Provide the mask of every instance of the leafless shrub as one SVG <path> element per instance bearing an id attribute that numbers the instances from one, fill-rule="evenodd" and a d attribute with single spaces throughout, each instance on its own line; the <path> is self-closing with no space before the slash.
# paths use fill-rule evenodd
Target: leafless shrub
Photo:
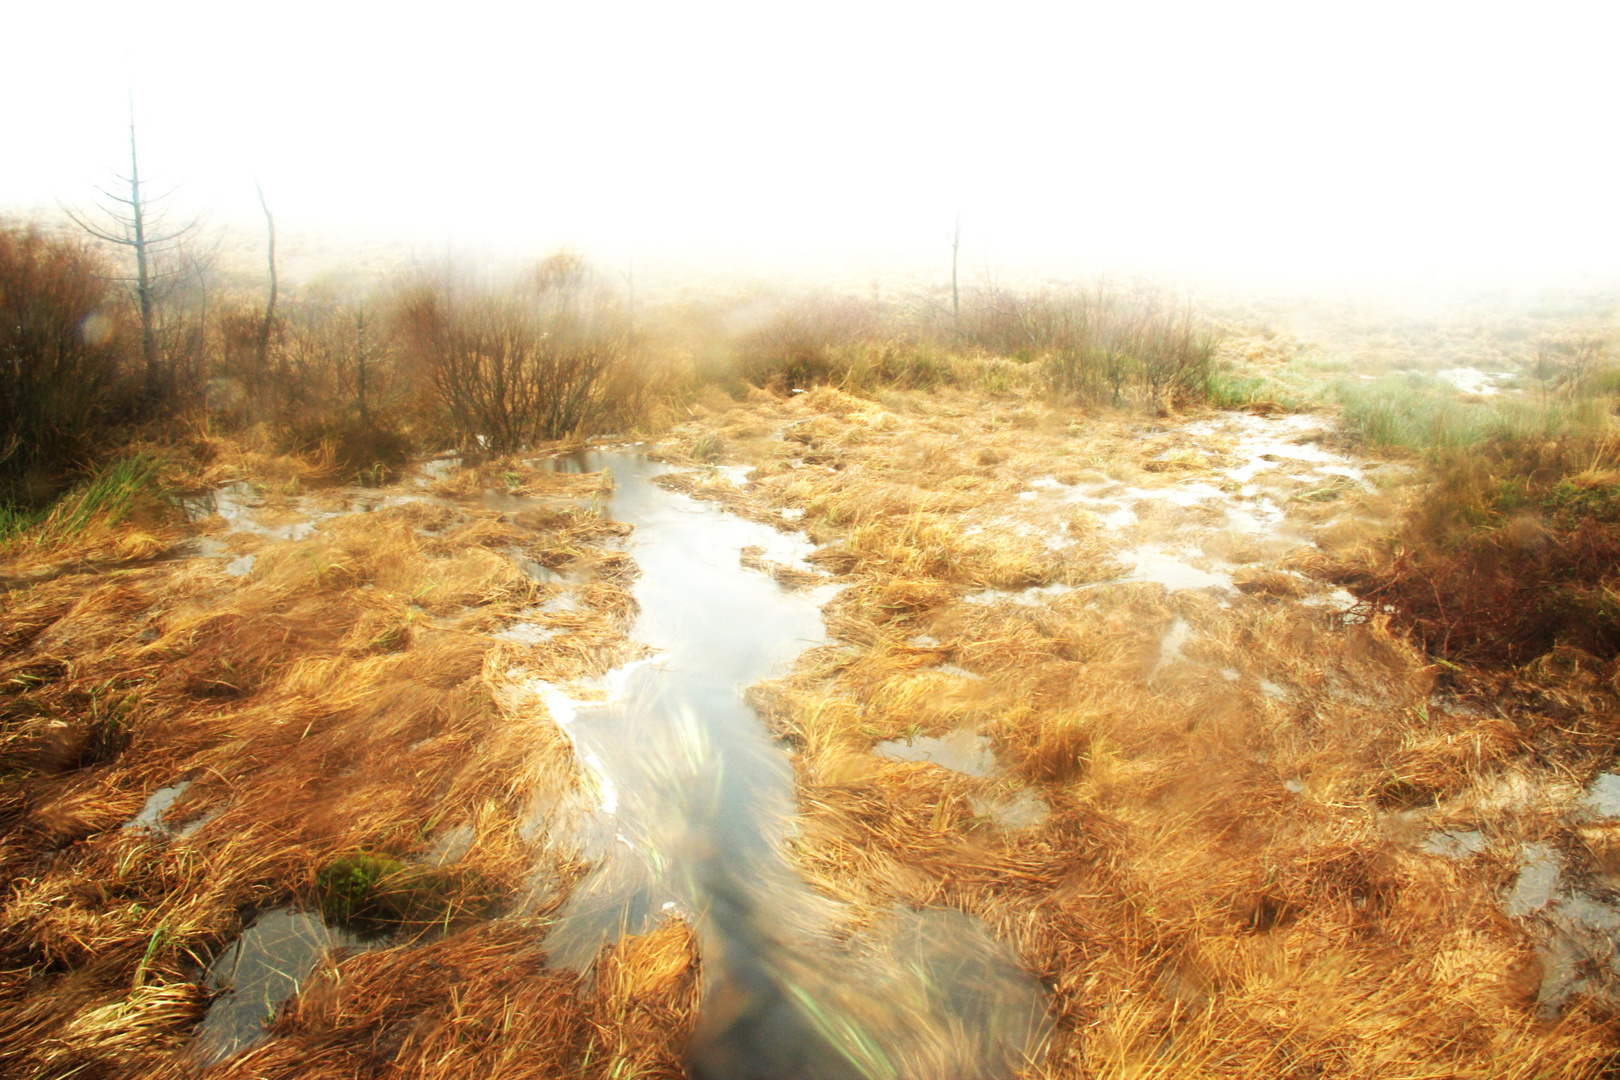
<path id="1" fill-rule="evenodd" d="M 405 348 L 421 367 L 427 390 L 444 421 L 463 444 L 477 443 L 500 454 L 575 432 L 602 410 L 609 376 L 625 363 L 628 350 L 627 322 L 617 298 L 597 283 L 578 256 L 561 252 L 546 259 L 523 287 L 504 292 L 459 292 L 443 284 L 419 286 L 402 304 L 400 325 Z"/>
<path id="2" fill-rule="evenodd" d="M 846 297 L 814 295 L 775 305 L 764 305 L 737 313 L 746 328 L 738 335 L 734 348 L 734 374 L 753 385 L 784 389 L 836 381 L 860 346 L 884 340 L 886 333 L 882 315 L 875 304 Z"/>
<path id="3" fill-rule="evenodd" d="M 1202 394 L 1210 371 L 1214 337 L 1186 307 L 1172 306 L 1153 293 L 1125 291 L 1101 284 L 1091 289 L 1020 294 L 993 284 L 981 292 L 962 319 L 960 335 L 964 342 L 992 354 L 1044 365 L 1054 389 L 1080 398 L 1122 401 L 1132 393 L 1154 407 Z"/>
<path id="4" fill-rule="evenodd" d="M 121 325 L 99 260 L 78 241 L 49 237 L 37 229 L 0 224 L 0 501 L 35 502 L 49 493 L 59 473 L 77 463 L 107 419 L 109 401 L 120 375 Z"/>

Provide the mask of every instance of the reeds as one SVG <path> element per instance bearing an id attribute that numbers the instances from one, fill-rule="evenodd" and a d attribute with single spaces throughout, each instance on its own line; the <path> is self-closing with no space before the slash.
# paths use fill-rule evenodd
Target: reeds
<path id="1" fill-rule="evenodd" d="M 47 511 L 35 513 L 13 512 L 8 528 L 0 521 L 0 559 L 20 568 L 48 559 L 60 561 L 69 557 L 131 559 L 150 557 L 165 549 L 174 536 L 179 510 L 171 496 L 171 467 L 163 456 L 151 450 L 140 450 L 115 460 L 61 496 Z"/>

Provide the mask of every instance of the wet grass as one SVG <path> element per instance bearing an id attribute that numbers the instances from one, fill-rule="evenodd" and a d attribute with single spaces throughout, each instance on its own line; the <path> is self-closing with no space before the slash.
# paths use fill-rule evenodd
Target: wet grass
<path id="1" fill-rule="evenodd" d="M 1307 466 L 1280 462 L 1269 475 L 1292 532 L 1264 542 L 1233 535 L 1216 512 L 1143 503 L 1133 537 L 1209 546 L 1260 587 L 1217 594 L 1121 580 L 1120 541 L 1085 504 L 1043 503 L 1042 487 L 1218 485 L 1240 458 L 1226 435 L 1189 442 L 1176 422 L 1052 405 L 1021 366 L 982 361 L 974 387 L 714 399 L 664 443 L 671 458 L 752 467 L 741 486 L 710 470 L 671 484 L 822 544 L 814 564 L 845 587 L 825 611 L 832 643 L 753 695 L 792 753 L 803 812 L 790 855 L 820 893 L 850 906 L 838 931 L 853 938 L 898 906 L 954 909 L 982 919 L 1053 992 L 1054 1042 L 1030 1076 L 1598 1076 L 1616 1051 L 1611 1018 L 1581 1002 L 1551 1026 L 1535 1016 L 1536 960 L 1527 934 L 1497 908 L 1515 838 L 1559 829 L 1549 812 L 1486 798 L 1512 776 L 1585 771 L 1614 756 L 1609 668 L 1526 672 L 1508 688 L 1433 660 L 1387 615 L 1358 623 L 1316 606 L 1327 586 L 1295 572 L 1361 546 L 1403 491 L 1345 486 L 1318 500 Z M 567 744 L 524 681 L 568 684 L 632 659 L 627 559 L 606 547 L 621 532 L 580 504 L 603 479 L 555 477 L 503 460 L 445 472 L 430 490 L 456 507 L 405 506 L 333 518 L 299 543 L 227 538 L 258 559 L 242 579 L 201 560 L 59 579 L 0 596 L 0 733 L 6 747 L 0 863 L 11 888 L 0 911 L 0 1067 L 18 1075 L 176 1075 L 204 1002 L 196 974 L 238 932 L 242 913 L 291 899 L 320 900 L 330 916 L 400 933 L 410 944 L 329 959 L 273 1020 L 274 1039 L 219 1068 L 220 1076 L 676 1076 L 702 988 L 702 961 L 682 918 L 603 951 L 591 982 L 545 966 L 545 921 L 579 873 L 563 846 L 518 833 L 538 795 L 563 799 L 575 781 Z M 1620 516 L 1597 442 L 1521 489 L 1479 487 L 1479 518 L 1505 530 L 1524 507 L 1571 531 Z M 879 741 L 965 731 L 988 738 L 1002 769 L 982 778 L 871 754 Z M 514 550 L 543 566 L 590 573 L 550 642 L 521 647 L 490 636 L 559 588 L 526 574 Z M 1422 854 L 1405 836 L 1431 823 L 1466 824 L 1499 839 L 1489 854 L 1458 863 Z M 120 829 L 151 792 L 184 776 L 194 782 L 168 820 L 195 833 L 168 838 Z M 985 809 L 1026 791 L 1048 812 L 1036 823 L 1004 828 Z M 474 837 L 460 861 L 432 864 L 434 838 L 461 825 Z M 125 741 L 63 767 L 99 718 Z M 512 512 L 482 510 L 483 491 L 527 493 L 545 505 Z M 266 510 L 297 504 L 281 477 L 265 474 Z M 979 596 L 1053 584 L 1081 587 L 1037 596 Z M 1164 642 L 1180 625 L 1186 638 L 1168 660 Z"/>
<path id="2" fill-rule="evenodd" d="M 714 483 L 707 496 L 767 521 L 775 507 L 803 507 L 801 525 L 824 544 L 820 562 L 847 586 L 827 617 L 842 647 L 819 651 L 758 695 L 772 725 L 794 748 L 804 814 L 799 860 L 820 890 L 858 907 L 949 905 L 987 920 L 1054 989 L 1058 1031 L 1040 1076 L 1594 1075 L 1612 1049 L 1599 1012 L 1573 1012 L 1551 1031 L 1534 1018 L 1535 968 L 1525 936 L 1495 909 L 1499 862 L 1443 863 L 1398 840 L 1391 814 L 1481 822 L 1505 837 L 1535 832 L 1534 817 L 1482 802 L 1505 771 L 1538 766 L 1531 720 L 1451 710 L 1432 699 L 1438 671 L 1398 626 L 1379 618 L 1358 626 L 1297 602 L 1317 586 L 1283 575 L 1284 587 L 1216 598 L 1111 580 L 1109 541 L 1083 511 L 1035 542 L 1018 524 L 1040 504 L 1020 500 L 1028 481 L 1050 471 L 1063 480 L 1205 477 L 1220 454 L 1178 452 L 1175 440 L 1144 439 L 1133 420 L 1047 416 L 1039 406 L 997 412 L 940 393 L 864 399 L 806 395 L 792 408 L 760 403 L 707 418 L 754 473 L 745 491 Z M 975 779 L 928 764 L 874 759 L 876 742 L 966 730 L 990 736 L 1006 774 Z M 1320 499 L 1283 500 L 1326 551 L 1366 542 L 1357 518 L 1375 511 L 1390 521 L 1391 493 L 1345 484 Z M 1003 830 L 977 809 L 1007 793 L 1028 784 L 1051 810 L 1042 824 Z M 1014 589 L 1054 580 L 1090 586 L 1032 602 L 963 603 L 964 596 L 993 582 Z M 1611 501 L 1563 487 L 1555 504 L 1607 514 Z M 1277 563 L 1235 547 L 1252 581 L 1282 573 Z M 1559 767 L 1591 768 L 1605 751 L 1567 746 Z M 1182 656 L 1166 661 L 1164 639 L 1178 621 L 1189 628 Z M 1313 565 L 1308 546 L 1284 558 L 1283 568 Z M 780 444 L 745 433 L 776 428 L 789 433 Z"/>
<path id="3" fill-rule="evenodd" d="M 191 1031 L 207 1004 L 197 973 L 239 932 L 244 914 L 297 899 L 323 900 L 333 916 L 404 942 L 438 940 L 433 954 L 461 965 L 498 940 L 502 971 L 532 972 L 549 902 L 578 872 L 565 850 L 536 863 L 518 825 L 529 817 L 530 800 L 574 782 L 567 741 L 544 719 L 543 705 L 515 696 L 513 671 L 567 683 L 608 669 L 635 654 L 624 637 L 629 597 L 609 574 L 580 587 L 553 647 L 542 653 L 489 635 L 557 586 L 536 584 L 513 560 L 595 552 L 592 537 L 614 535 L 594 514 L 576 510 L 543 518 L 542 529 L 519 527 L 474 503 L 463 509 L 419 504 L 329 519 L 312 538 L 280 544 L 241 534 L 229 540 L 257 557 L 251 574 L 233 578 L 206 559 L 70 572 L 0 595 L 0 1072 L 33 1075 L 158 1075 L 185 1069 Z M 280 1022 L 304 1033 L 287 1075 L 309 1075 L 312 1048 L 330 1045 L 334 1030 L 366 1030 L 369 1043 L 404 1045 L 392 1024 L 476 1024 L 482 1046 L 529 1031 L 494 1003 L 463 1001 L 442 977 L 433 988 L 412 985 L 415 953 L 356 985 L 390 986 L 373 1027 L 348 1023 L 323 1012 L 319 992 L 344 997 L 321 971 Z M 152 468 L 115 473 L 56 517 L 58 525 L 128 534 Z M 576 998 L 572 979 L 552 980 L 568 1017 L 534 1021 L 571 1032 L 550 1057 L 527 1051 L 540 1075 L 576 1060 L 601 997 Z M 183 778 L 192 781 L 165 817 L 168 833 L 123 829 L 148 795 Z M 471 839 L 457 862 L 430 866 L 427 857 L 442 830 L 465 827 Z M 457 1075 L 443 1063 L 461 1052 L 424 1034 L 419 1075 Z M 550 479 L 519 467 L 520 486 L 575 493 L 600 483 L 600 477 Z M 262 513 L 292 513 L 286 485 L 270 480 Z"/>
<path id="4" fill-rule="evenodd" d="M 1413 374 L 1389 376 L 1370 382 L 1342 380 L 1334 384 L 1331 391 L 1343 408 L 1348 434 L 1370 445 L 1415 451 L 1452 450 L 1475 445 L 1492 427 L 1497 415 L 1489 405 L 1459 401 L 1455 388 L 1430 376 Z"/>
<path id="5" fill-rule="evenodd" d="M 10 507 L 0 514 L 0 559 L 16 559 L 34 553 L 61 551 L 68 548 L 89 549 L 112 546 L 124 557 L 140 557 L 162 549 L 162 541 L 152 534 L 171 524 L 177 513 L 168 489 L 168 460 L 156 452 L 138 452 L 116 460 L 67 492 L 43 511 L 29 512 Z"/>

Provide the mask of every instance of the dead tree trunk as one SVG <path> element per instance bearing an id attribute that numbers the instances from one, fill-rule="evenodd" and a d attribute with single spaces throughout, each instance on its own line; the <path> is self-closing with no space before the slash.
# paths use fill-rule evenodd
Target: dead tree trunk
<path id="1" fill-rule="evenodd" d="M 149 407 L 155 407 L 165 399 L 171 387 L 165 386 L 156 327 L 157 287 L 160 274 L 154 264 L 156 257 L 173 253 L 179 242 L 199 224 L 195 219 L 175 230 L 165 230 L 161 222 L 161 206 L 172 192 L 152 199 L 144 190 L 140 177 L 135 123 L 132 102 L 130 110 L 130 175 L 114 177 L 127 186 L 127 196 L 119 190 L 97 189 L 108 202 L 99 208 L 111 224 L 100 228 L 68 209 L 69 218 L 92 237 L 133 251 L 135 264 L 133 283 L 141 327 L 140 342 L 144 388 Z"/>
<path id="2" fill-rule="evenodd" d="M 959 215 L 956 220 L 952 240 L 952 288 L 953 310 L 953 332 L 959 335 L 961 331 L 960 318 L 960 299 L 958 279 L 958 261 L 961 226 L 961 220 Z"/>
<path id="3" fill-rule="evenodd" d="M 256 377 L 262 387 L 268 377 L 268 357 L 278 291 L 278 284 L 275 245 L 275 232 L 273 216 L 267 205 L 262 189 L 256 181 L 255 185 L 267 224 L 267 239 L 269 282 L 269 290 L 265 312 L 257 343 L 256 368 Z"/>

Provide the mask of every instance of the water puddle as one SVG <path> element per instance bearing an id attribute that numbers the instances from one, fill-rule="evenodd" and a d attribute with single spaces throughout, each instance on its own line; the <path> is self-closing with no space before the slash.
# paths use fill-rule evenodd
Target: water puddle
<path id="1" fill-rule="evenodd" d="M 1488 847 L 1488 841 L 1482 832 L 1475 830 L 1437 830 L 1429 834 L 1418 847 L 1425 853 L 1455 860 L 1464 860 L 1482 852 Z"/>
<path id="2" fill-rule="evenodd" d="M 1435 374 L 1438 378 L 1449 383 L 1463 393 L 1482 396 L 1490 396 L 1500 393 L 1501 389 L 1497 384 L 1502 381 L 1510 380 L 1514 377 L 1512 373 L 1486 372 L 1472 368 L 1454 368 L 1440 371 Z"/>
<path id="3" fill-rule="evenodd" d="M 1274 501 L 1262 496 L 1257 496 L 1250 503 L 1225 507 L 1230 528 L 1237 532 L 1254 536 L 1265 536 L 1276 532 L 1286 516 L 1285 510 Z"/>
<path id="4" fill-rule="evenodd" d="M 1045 585 L 1016 590 L 987 589 L 967 595 L 962 598 L 965 603 L 988 605 L 1004 602 L 1027 606 L 1036 605 L 1044 601 L 1076 591 L 1077 586 L 1061 584 Z"/>
<path id="5" fill-rule="evenodd" d="M 1555 850 L 1546 844 L 1533 843 L 1524 845 L 1521 851 L 1521 868 L 1514 885 L 1503 902 L 1503 911 L 1511 917 L 1520 918 L 1542 910 L 1550 903 L 1557 889 L 1562 872 L 1563 860 Z"/>
<path id="6" fill-rule="evenodd" d="M 989 738 L 966 730 L 957 730 L 938 737 L 919 736 L 909 739 L 890 740 L 876 744 L 871 750 L 874 754 L 894 760 L 931 763 L 953 771 L 976 777 L 989 776 L 995 769 L 997 764 Z"/>
<path id="7" fill-rule="evenodd" d="M 285 907 L 263 912 L 209 967 L 206 977 L 207 989 L 218 994 L 197 1029 L 196 1054 L 203 1065 L 215 1064 L 264 1039 L 267 1025 L 283 1002 L 291 998 L 332 948 L 365 948 L 357 935 L 327 927 L 319 914 Z"/>
<path id="8" fill-rule="evenodd" d="M 530 646 L 539 645 L 552 639 L 558 632 L 553 628 L 541 626 L 535 623 L 519 621 L 491 634 L 496 639 Z"/>
<path id="9" fill-rule="evenodd" d="M 177 784 L 159 789 L 150 796 L 136 816 L 122 826 L 125 830 L 143 829 L 169 836 L 173 830 L 164 822 L 164 816 L 168 811 L 185 793 L 191 785 L 191 781 L 185 780 Z"/>
<path id="10" fill-rule="evenodd" d="M 1150 685 L 1164 669 L 1174 664 L 1187 661 L 1184 647 L 1192 637 L 1192 628 L 1184 619 L 1177 617 L 1161 639 L 1159 654 L 1147 680 Z"/>
<path id="11" fill-rule="evenodd" d="M 356 487 L 323 489 L 309 494 L 277 496 L 244 481 L 236 481 L 199 495 L 180 499 L 181 506 L 191 523 L 203 523 L 216 516 L 224 520 L 226 536 L 245 534 L 276 542 L 297 542 L 308 538 L 325 522 L 347 515 L 372 512 L 415 503 L 454 505 L 451 501 L 422 493 Z M 182 554 L 210 558 L 229 558 L 224 571 L 234 576 L 242 576 L 251 571 L 255 558 L 252 554 L 230 558 L 229 545 L 214 537 L 197 537 L 181 549 Z M 533 505 L 532 500 L 525 503 L 525 508 Z"/>
<path id="12" fill-rule="evenodd" d="M 428 865 L 441 868 L 455 864 L 470 850 L 476 838 L 476 832 L 471 825 L 462 825 L 445 830 L 434 838 L 423 860 Z"/>
<path id="13" fill-rule="evenodd" d="M 1543 1017 L 1553 1018 L 1573 995 L 1594 995 L 1612 1007 L 1620 1000 L 1620 909 L 1580 893 L 1575 893 L 1560 900 L 1547 911 L 1537 950 L 1542 969 L 1542 980 L 1538 995 L 1538 1006 Z"/>
<path id="14" fill-rule="evenodd" d="M 1034 606 L 1077 591 L 1113 584 L 1152 583 L 1160 585 L 1169 592 L 1207 589 L 1229 594 L 1235 587 L 1230 573 L 1203 570 L 1157 547 L 1143 545 L 1119 553 L 1119 561 L 1133 564 L 1132 569 L 1122 576 L 1106 581 L 1075 585 L 1061 583 L 1013 590 L 985 589 L 962 596 L 962 602 L 977 605 L 993 605 L 1005 602 L 1021 606 Z"/>
<path id="15" fill-rule="evenodd" d="M 1050 807 L 1035 790 L 1025 787 L 1003 798 L 969 797 L 969 804 L 975 814 L 988 819 L 1002 828 L 1012 829 L 1029 827 L 1043 823 L 1050 814 Z"/>
<path id="16" fill-rule="evenodd" d="M 276 523 L 265 523 L 266 498 L 246 482 L 233 482 L 184 504 L 191 521 L 201 521 L 215 515 L 225 519 L 228 533 L 246 533 L 272 540 L 293 541 L 305 539 L 315 531 L 316 523 L 305 515 L 276 514 L 271 516 L 296 516 L 306 519 Z"/>
<path id="17" fill-rule="evenodd" d="M 1121 561 L 1134 561 L 1134 568 L 1125 576 L 1116 580 L 1123 582 L 1150 582 L 1160 584 L 1168 591 L 1215 589 L 1226 592 L 1233 588 L 1232 578 L 1226 574 L 1202 570 L 1156 548 L 1144 546 L 1121 553 Z"/>
<path id="18" fill-rule="evenodd" d="M 459 456 L 450 456 L 422 462 L 418 467 L 421 475 L 417 482 L 421 487 L 443 480 L 463 466 L 463 459 Z"/>
<path id="19" fill-rule="evenodd" d="M 1358 603 L 1357 598 L 1347 590 L 1341 587 L 1337 587 L 1331 590 L 1302 598 L 1299 602 L 1305 606 L 1319 608 L 1339 610 L 1348 610 Z M 1349 622 L 1364 621 L 1356 618 L 1345 620 Z"/>
<path id="20" fill-rule="evenodd" d="M 840 945 L 830 931 L 838 910 L 798 878 L 783 856 L 796 811 L 791 763 L 740 693 L 826 638 L 819 607 L 828 590 L 789 592 L 765 574 L 738 566 L 743 548 L 783 552 L 781 533 L 654 484 L 666 468 L 629 453 L 588 451 L 555 460 L 563 471 L 612 470 L 616 485 L 602 512 L 635 527 L 624 546 L 641 569 L 633 588 L 640 610 L 631 636 L 657 650 L 653 659 L 623 669 L 609 685 L 594 690 L 534 686 L 570 737 L 593 789 L 570 831 L 596 866 L 571 892 L 545 944 L 553 963 L 586 971 L 604 941 L 647 930 L 671 912 L 694 917 L 704 965 L 705 994 L 687 1056 L 690 1074 L 704 1076 L 1007 1076 L 1038 1049 L 1047 1029 L 1044 991 L 976 921 L 950 912 L 892 913 L 882 928 Z"/>
<path id="21" fill-rule="evenodd" d="M 1620 815 L 1620 774 L 1606 773 L 1598 776 L 1589 787 L 1582 801 L 1588 809 L 1603 817 L 1613 818 Z"/>

